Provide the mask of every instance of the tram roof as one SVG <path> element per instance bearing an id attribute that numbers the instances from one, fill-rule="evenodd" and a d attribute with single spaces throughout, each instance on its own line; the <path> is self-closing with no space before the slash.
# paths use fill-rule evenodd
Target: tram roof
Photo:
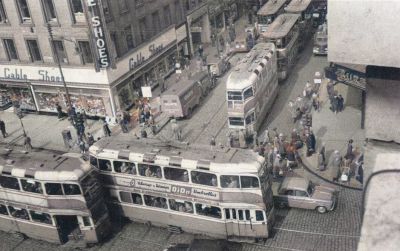
<path id="1" fill-rule="evenodd" d="M 17 147 L 13 147 L 10 151 L 3 146 L 0 149 L 0 174 L 10 174 L 15 177 L 21 177 L 34 178 L 39 180 L 60 181 L 70 181 L 72 180 L 77 181 L 82 177 L 90 170 L 90 166 L 81 159 L 79 154 L 73 153 L 62 153 L 54 151 L 34 149 L 28 153 Z"/>
<path id="2" fill-rule="evenodd" d="M 275 39 L 285 37 L 296 23 L 300 16 L 299 14 L 293 14 L 285 13 L 278 16 L 269 27 L 267 31 L 263 33 L 262 34 L 263 37 L 268 38 Z"/>
<path id="3" fill-rule="evenodd" d="M 208 75 L 207 71 L 205 71 L 195 72 L 194 74 L 189 70 L 183 70 L 183 71 L 180 75 L 180 79 L 176 80 L 177 74 L 173 74 L 171 77 L 167 78 L 165 82 L 167 87 L 170 86 L 173 86 L 169 88 L 161 95 L 178 95 L 178 96 L 183 93 L 187 90 L 192 86 L 191 84 L 202 79 Z"/>
<path id="4" fill-rule="evenodd" d="M 269 1 L 261 7 L 257 13 L 258 15 L 262 15 L 263 16 L 275 14 L 287 1 L 288 0 L 271 0 Z"/>
<path id="5" fill-rule="evenodd" d="M 307 9 L 309 5 L 310 5 L 312 0 L 293 0 L 285 7 L 285 11 L 291 13 L 300 13 Z"/>
<path id="6" fill-rule="evenodd" d="M 89 152 L 99 157 L 114 159 L 123 159 L 140 162 L 148 162 L 149 158 L 153 160 L 155 164 L 170 166 L 179 166 L 191 169 L 202 169 L 220 172 L 230 172 L 241 173 L 258 172 L 264 161 L 264 158 L 260 156 L 256 152 L 246 149 L 240 149 L 214 146 L 212 149 L 210 145 L 197 145 L 185 144 L 173 141 L 169 142 L 165 142 L 158 139 L 150 138 L 138 138 L 134 135 L 119 135 L 104 138 L 94 144 L 89 150 Z"/>
<path id="7" fill-rule="evenodd" d="M 242 90 L 247 87 L 253 83 L 251 80 L 253 77 L 254 81 L 257 77 L 254 71 L 260 64 L 261 60 L 266 56 L 270 58 L 275 50 L 275 45 L 272 43 L 258 43 L 238 62 L 234 69 L 230 74 L 227 79 L 227 90 Z"/>

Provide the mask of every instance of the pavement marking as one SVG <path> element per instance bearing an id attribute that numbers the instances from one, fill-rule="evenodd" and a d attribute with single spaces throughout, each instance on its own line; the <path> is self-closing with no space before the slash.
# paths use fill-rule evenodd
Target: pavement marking
<path id="1" fill-rule="evenodd" d="M 269 248 L 278 249 L 284 250 L 297 251 L 305 251 L 307 250 L 300 249 L 288 248 L 276 246 L 264 245 L 260 244 L 256 244 L 253 243 L 249 245 L 257 246 L 265 248 Z"/>
<path id="2" fill-rule="evenodd" d="M 360 236 L 350 235 L 348 235 L 332 234 L 317 232 L 313 232 L 297 230 L 288 229 L 280 228 L 273 228 L 273 229 L 282 231 L 293 232 L 307 234 L 319 235 L 328 236 L 342 237 L 355 238 L 360 238 Z"/>

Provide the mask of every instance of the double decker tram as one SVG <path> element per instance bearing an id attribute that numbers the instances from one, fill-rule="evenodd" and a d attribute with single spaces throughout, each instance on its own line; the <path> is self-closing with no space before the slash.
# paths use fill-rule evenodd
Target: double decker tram
<path id="1" fill-rule="evenodd" d="M 78 154 L 59 154 L 47 151 L 34 151 L 27 153 L 19 150 L 12 150 L 1 149 L 0 164 L 0 231 L 21 233 L 29 237 L 59 244 L 63 244 L 71 240 L 86 243 L 97 243 L 108 234 L 110 223 L 102 189 L 93 171 L 95 171 L 88 163 L 79 158 Z"/>
<path id="2" fill-rule="evenodd" d="M 231 135 L 234 139 L 238 139 L 239 131 L 244 130 L 247 137 L 251 137 L 256 133 L 263 121 L 267 113 L 273 104 L 278 92 L 277 61 L 276 48 L 273 43 L 259 43 L 238 63 L 227 79 L 226 85 L 227 93 L 227 102 L 228 124 Z"/>
<path id="3" fill-rule="evenodd" d="M 273 43 L 275 44 L 277 52 L 278 68 L 278 78 L 280 81 L 285 80 L 292 69 L 295 63 L 298 53 L 298 49 L 299 31 L 298 24 L 300 16 L 299 14 L 292 14 L 284 13 L 279 16 L 269 27 L 268 31 L 261 34 L 263 41 Z"/>
<path id="4" fill-rule="evenodd" d="M 259 33 L 266 32 L 268 27 L 276 18 L 277 17 L 284 12 L 284 10 L 285 4 L 289 1 L 287 0 L 271 0 L 266 3 L 258 10 L 257 15 L 257 22 L 256 26 L 257 28 Z"/>
<path id="5" fill-rule="evenodd" d="M 211 237 L 242 241 L 254 240 L 258 238 L 267 238 L 274 219 L 274 212 L 271 185 L 268 173 L 265 169 L 265 158 L 250 150 L 227 148 L 210 149 L 210 146 L 180 145 L 173 146 L 155 139 L 136 139 L 125 135 L 111 138 L 105 138 L 95 143 L 90 149 L 90 163 L 99 170 L 104 184 L 108 192 L 109 209 L 135 221 L 149 223 L 158 226 L 166 227 L 175 232 L 184 231 L 192 233 L 206 235 Z"/>
<path id="6" fill-rule="evenodd" d="M 313 7 L 311 4 L 312 0 L 291 0 L 291 2 L 285 8 L 285 12 L 288 13 L 296 14 L 300 14 L 299 23 L 299 32 L 300 30 L 299 39 L 299 49 L 300 51 L 304 49 L 305 48 L 307 43 L 310 39 L 312 34 L 313 28 L 313 21 L 312 17 L 313 11 Z"/>

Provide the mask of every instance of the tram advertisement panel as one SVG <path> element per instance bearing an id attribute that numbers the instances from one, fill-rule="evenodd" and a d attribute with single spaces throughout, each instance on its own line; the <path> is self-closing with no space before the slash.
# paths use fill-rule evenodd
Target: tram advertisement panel
<path id="1" fill-rule="evenodd" d="M 139 189 L 156 192 L 161 192 L 168 193 L 185 196 L 200 198 L 212 200 L 220 200 L 220 196 L 219 192 L 209 190 L 200 188 L 195 188 L 187 186 L 178 185 L 144 180 L 127 178 L 119 177 L 115 177 L 115 182 L 117 185 Z"/>

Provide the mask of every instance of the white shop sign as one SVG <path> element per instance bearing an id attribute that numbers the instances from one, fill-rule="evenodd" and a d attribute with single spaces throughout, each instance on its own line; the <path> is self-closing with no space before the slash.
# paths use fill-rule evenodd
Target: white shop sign
<path id="1" fill-rule="evenodd" d="M 53 83 L 51 82 L 62 82 L 61 76 L 58 68 L 54 67 L 32 66 L 24 66 L 4 65 L 0 65 L 0 79 L 17 80 L 36 81 Z M 84 69 L 70 68 L 64 67 L 63 69 L 64 77 L 66 82 L 86 83 L 101 84 L 108 84 L 107 76 L 107 72 L 96 72 L 94 68 L 92 69 Z"/>

